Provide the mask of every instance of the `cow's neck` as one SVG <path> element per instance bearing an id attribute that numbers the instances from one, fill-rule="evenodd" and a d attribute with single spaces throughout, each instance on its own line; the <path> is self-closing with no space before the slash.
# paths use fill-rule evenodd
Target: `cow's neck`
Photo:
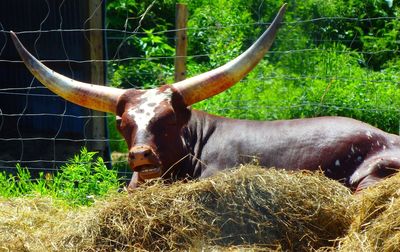
<path id="1" fill-rule="evenodd" d="M 228 160 L 224 157 L 221 161 L 221 155 L 225 150 L 217 147 L 214 143 L 218 142 L 218 146 L 230 145 L 229 143 L 234 137 L 235 133 L 229 129 L 224 127 L 221 133 L 220 123 L 227 120 L 233 120 L 213 115 L 200 111 L 192 110 L 190 119 L 183 131 L 184 141 L 186 145 L 187 152 L 189 153 L 187 160 L 187 164 L 189 167 L 186 172 L 193 178 L 204 177 L 214 174 L 218 170 L 226 167 L 219 167 L 220 165 L 232 167 L 238 164 L 235 159 Z M 236 156 L 238 153 L 230 153 L 226 156 Z"/>

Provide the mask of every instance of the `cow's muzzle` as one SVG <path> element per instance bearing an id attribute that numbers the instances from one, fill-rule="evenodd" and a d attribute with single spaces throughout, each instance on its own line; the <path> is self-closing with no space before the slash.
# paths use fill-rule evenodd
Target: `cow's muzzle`
<path id="1" fill-rule="evenodd" d="M 129 152 L 129 162 L 130 166 L 134 172 L 138 172 L 141 179 L 146 179 L 156 178 L 162 176 L 161 164 L 158 157 L 150 146 L 146 145 L 138 145 L 131 148 Z"/>

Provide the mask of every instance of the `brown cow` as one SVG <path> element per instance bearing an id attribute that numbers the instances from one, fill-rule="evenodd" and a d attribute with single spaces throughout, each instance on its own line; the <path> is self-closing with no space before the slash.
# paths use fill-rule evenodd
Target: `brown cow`
<path id="1" fill-rule="evenodd" d="M 386 133 L 365 123 L 348 118 L 332 117 L 265 122 L 230 119 L 216 116 L 190 109 L 190 105 L 222 92 L 233 85 L 246 75 L 261 60 L 272 44 L 279 26 L 282 21 L 286 6 L 282 6 L 277 16 L 264 34 L 247 50 L 237 58 L 216 69 L 174 84 L 148 90 L 125 90 L 79 82 L 68 78 L 52 71 L 27 52 L 14 33 L 11 34 L 16 47 L 25 64 L 35 77 L 52 91 L 70 101 L 88 108 L 116 114 L 118 119 L 118 129 L 127 142 L 129 150 L 129 162 L 134 173 L 129 187 L 133 188 L 145 180 L 160 177 L 176 180 L 187 177 L 196 178 L 209 176 L 220 170 L 236 166 L 256 158 L 260 164 L 267 167 L 271 166 L 295 170 L 300 169 L 316 170 L 321 168 L 328 177 L 340 180 L 349 187 L 359 190 L 371 185 L 391 174 L 400 166 L 400 137 Z"/>

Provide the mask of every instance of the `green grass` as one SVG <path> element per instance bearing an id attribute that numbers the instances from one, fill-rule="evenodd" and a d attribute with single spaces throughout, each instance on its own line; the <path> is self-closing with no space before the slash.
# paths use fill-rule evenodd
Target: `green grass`
<path id="1" fill-rule="evenodd" d="M 16 175 L 8 174 L 5 172 L 0 173 L 0 196 L 5 197 L 37 196 L 36 195 L 53 197 L 64 201 L 69 205 L 75 206 L 80 205 L 88 205 L 93 204 L 94 200 L 105 195 L 112 190 L 117 190 L 121 184 L 118 179 L 116 170 L 109 170 L 101 157 L 96 157 L 96 152 L 90 152 L 84 147 L 80 153 L 76 155 L 64 165 L 60 167 L 59 171 L 53 174 L 47 173 L 40 173 L 39 178 L 32 178 L 29 170 L 18 165 Z"/>

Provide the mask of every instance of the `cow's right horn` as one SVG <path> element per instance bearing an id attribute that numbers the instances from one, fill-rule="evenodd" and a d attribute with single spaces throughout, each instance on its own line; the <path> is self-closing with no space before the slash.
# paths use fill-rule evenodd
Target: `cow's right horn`
<path id="1" fill-rule="evenodd" d="M 207 72 L 173 84 L 173 87 L 177 89 L 181 94 L 186 105 L 188 106 L 213 96 L 227 89 L 239 81 L 249 72 L 253 69 L 264 56 L 264 54 L 268 51 L 274 40 L 278 29 L 282 22 L 286 9 L 286 4 L 284 4 L 279 11 L 274 20 L 268 28 L 252 46 L 236 58 L 222 66 Z"/>
<path id="2" fill-rule="evenodd" d="M 116 88 L 85 83 L 74 80 L 55 72 L 47 67 L 30 54 L 21 43 L 14 32 L 11 32 L 11 37 L 20 56 L 31 73 L 45 86 L 58 95 L 69 101 L 87 108 L 105 112 L 110 112 L 116 114 L 117 101 L 124 92 L 124 90 Z"/>

